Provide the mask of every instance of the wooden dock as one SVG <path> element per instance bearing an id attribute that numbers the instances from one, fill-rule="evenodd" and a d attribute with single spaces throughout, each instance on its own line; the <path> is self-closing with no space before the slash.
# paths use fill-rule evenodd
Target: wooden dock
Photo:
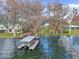
<path id="1" fill-rule="evenodd" d="M 27 32 L 22 35 L 24 36 L 29 36 L 33 34 L 33 32 Z"/>
<path id="2" fill-rule="evenodd" d="M 35 43 L 32 44 L 29 48 L 29 50 L 34 50 L 37 45 L 39 42 L 40 41 L 36 40 Z"/>
<path id="3" fill-rule="evenodd" d="M 26 47 L 26 44 L 22 44 L 16 48 L 18 49 L 19 50 L 20 50 Z"/>

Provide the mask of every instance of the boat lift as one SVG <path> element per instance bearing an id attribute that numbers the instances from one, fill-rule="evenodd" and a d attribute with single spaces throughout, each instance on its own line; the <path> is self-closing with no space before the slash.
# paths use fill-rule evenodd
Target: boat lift
<path id="1" fill-rule="evenodd" d="M 36 36 L 28 36 L 19 41 L 23 43 L 24 44 L 22 44 L 17 48 L 20 49 L 25 48 L 25 47 L 29 49 L 30 50 L 34 50 L 37 45 L 39 42 L 39 40 L 36 40 Z"/>

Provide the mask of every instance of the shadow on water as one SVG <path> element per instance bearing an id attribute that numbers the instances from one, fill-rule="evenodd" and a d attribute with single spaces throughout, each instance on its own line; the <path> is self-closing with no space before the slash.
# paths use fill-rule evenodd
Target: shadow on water
<path id="1" fill-rule="evenodd" d="M 61 47 L 59 42 L 58 41 L 59 37 L 51 37 L 43 36 L 39 39 L 40 41 L 40 42 L 37 47 L 36 47 L 34 51 L 29 51 L 26 49 L 24 49 L 20 51 L 16 51 L 16 45 L 17 47 L 20 43 L 19 40 L 15 39 L 17 40 L 13 39 L 4 39 L 6 40 L 0 39 L 0 59 L 68 59 L 66 57 L 66 53 L 64 49 Z"/>

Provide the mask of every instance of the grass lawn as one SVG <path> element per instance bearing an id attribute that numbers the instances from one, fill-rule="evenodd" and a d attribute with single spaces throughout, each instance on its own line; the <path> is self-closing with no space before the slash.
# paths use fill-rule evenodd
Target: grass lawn
<path id="1" fill-rule="evenodd" d="M 72 30 L 71 35 L 79 35 L 79 30 Z"/>
<path id="2" fill-rule="evenodd" d="M 40 32 L 37 33 L 40 35 L 48 35 L 48 36 L 52 35 L 52 30 L 48 27 L 43 27 Z M 75 29 L 71 30 L 71 35 L 79 35 L 79 30 L 78 29 Z M 63 36 L 64 35 L 69 35 L 69 30 L 64 30 Z M 61 34 L 59 32 L 57 36 L 60 36 Z"/>
<path id="3" fill-rule="evenodd" d="M 75 29 L 71 30 L 71 35 L 79 35 L 79 30 L 78 29 Z M 70 30 L 66 30 L 64 31 L 65 33 L 63 34 L 68 35 L 69 31 Z"/>
<path id="4" fill-rule="evenodd" d="M 44 35 L 51 36 L 52 34 L 52 30 L 51 32 L 50 28 L 42 28 L 41 31 L 38 32 L 39 35 Z M 0 33 L 0 38 L 14 38 L 13 36 L 13 33 Z M 79 30 L 74 30 L 76 29 L 72 30 L 71 31 L 71 35 L 79 35 Z M 69 30 L 64 30 L 64 34 L 62 35 L 69 35 Z M 20 33 L 16 33 L 16 37 L 15 38 L 19 38 L 21 37 L 21 34 Z M 60 36 L 60 33 L 57 35 Z"/>
<path id="5" fill-rule="evenodd" d="M 13 33 L 0 33 L 0 38 L 13 38 Z M 20 33 L 17 33 L 16 35 L 16 39 L 18 37 L 20 37 Z"/>
<path id="6" fill-rule="evenodd" d="M 41 29 L 42 30 L 37 33 L 40 35 L 45 35 L 50 36 L 52 34 L 52 30 L 51 32 L 50 28 L 46 27 L 44 27 Z"/>

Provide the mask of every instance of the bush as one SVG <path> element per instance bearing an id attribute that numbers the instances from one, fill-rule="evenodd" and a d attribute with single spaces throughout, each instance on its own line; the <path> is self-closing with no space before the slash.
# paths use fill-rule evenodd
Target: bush
<path id="1" fill-rule="evenodd" d="M 69 30 L 64 30 L 64 34 L 69 34 Z"/>

